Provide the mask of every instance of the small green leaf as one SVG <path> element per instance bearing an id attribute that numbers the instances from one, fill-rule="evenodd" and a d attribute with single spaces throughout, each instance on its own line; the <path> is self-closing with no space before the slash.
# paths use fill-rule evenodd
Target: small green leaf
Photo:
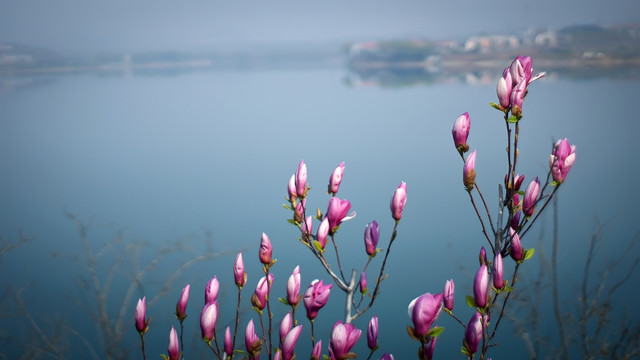
<path id="1" fill-rule="evenodd" d="M 169 360 L 169 357 L 168 356 L 164 354 L 160 354 L 161 357 L 165 360 Z"/>
<path id="2" fill-rule="evenodd" d="M 467 305 L 472 308 L 476 308 L 477 307 L 475 303 L 474 297 L 467 295 L 465 297 Z"/>
<path id="3" fill-rule="evenodd" d="M 513 115 L 511 116 L 506 120 L 510 123 L 516 123 L 518 122 L 518 118 L 515 116 Z"/>
<path id="4" fill-rule="evenodd" d="M 498 110 L 503 111 L 500 107 L 500 105 L 493 102 L 489 102 L 489 105 L 494 108 Z"/>
<path id="5" fill-rule="evenodd" d="M 322 355 L 324 360 L 330 360 L 329 356 L 328 356 L 324 354 Z"/>
<path id="6" fill-rule="evenodd" d="M 283 207 L 288 210 L 293 211 L 293 208 L 290 208 L 292 207 L 286 204 L 282 204 Z"/>
<path id="7" fill-rule="evenodd" d="M 549 184 L 551 186 L 557 186 L 559 185 L 557 181 L 554 181 Z"/>
<path id="8" fill-rule="evenodd" d="M 438 337 L 445 329 L 444 327 L 433 327 L 427 334 L 427 336 L 434 337 Z"/>
<path id="9" fill-rule="evenodd" d="M 297 225 L 296 221 L 293 219 L 287 219 L 287 223 L 288 222 L 293 225 Z"/>
<path id="10" fill-rule="evenodd" d="M 469 351 L 465 348 L 467 347 L 462 346 L 461 351 L 465 356 L 471 357 L 474 354 L 469 353 Z"/>
<path id="11" fill-rule="evenodd" d="M 314 247 L 315 247 L 317 251 L 322 253 L 324 251 L 322 247 L 322 245 L 319 241 L 315 240 L 313 240 Z"/>
<path id="12" fill-rule="evenodd" d="M 506 285 L 500 290 L 503 292 L 511 292 L 514 288 L 510 286 Z"/>
<path id="13" fill-rule="evenodd" d="M 368 292 L 368 288 L 366 288 L 361 292 L 363 296 L 367 294 Z"/>
<path id="14" fill-rule="evenodd" d="M 289 305 L 289 302 L 284 298 L 280 297 L 279 296 L 278 301 L 281 303 L 285 305 Z"/>
<path id="15" fill-rule="evenodd" d="M 529 259 L 533 256 L 535 251 L 534 248 L 529 248 L 531 249 L 526 249 L 525 252 L 524 256 L 524 260 L 528 260 Z"/>

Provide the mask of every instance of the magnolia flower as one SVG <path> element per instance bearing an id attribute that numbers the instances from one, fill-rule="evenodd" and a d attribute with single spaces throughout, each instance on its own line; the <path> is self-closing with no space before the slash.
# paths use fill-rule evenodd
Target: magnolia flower
<path id="1" fill-rule="evenodd" d="M 261 240 L 259 252 L 259 258 L 262 263 L 266 265 L 267 265 L 271 264 L 272 260 L 272 254 L 273 248 L 269 238 L 265 233 L 262 233 L 261 238 Z"/>
<path id="2" fill-rule="evenodd" d="M 374 219 L 371 223 L 367 224 L 365 229 L 364 234 L 365 250 L 370 257 L 376 253 L 376 249 L 379 239 L 380 234 L 380 230 L 377 222 Z"/>
<path id="3" fill-rule="evenodd" d="M 467 158 L 464 164 L 463 169 L 463 182 L 467 190 L 470 191 L 472 190 L 475 184 L 475 180 L 476 174 L 475 169 L 476 153 L 475 149 Z"/>
<path id="4" fill-rule="evenodd" d="M 535 208 L 540 192 L 540 183 L 537 176 L 533 181 L 530 182 L 525 191 L 523 202 L 523 212 L 527 217 L 531 216 L 535 212 Z"/>
<path id="5" fill-rule="evenodd" d="M 262 344 L 255 330 L 253 319 L 251 319 L 247 325 L 245 332 L 245 344 L 246 350 L 249 355 L 250 359 L 258 359 Z"/>
<path id="6" fill-rule="evenodd" d="M 377 315 L 376 315 L 371 318 L 371 319 L 368 325 L 367 332 L 367 342 L 369 349 L 373 349 L 377 346 L 378 334 L 379 329 L 378 326 L 378 319 Z"/>
<path id="7" fill-rule="evenodd" d="M 316 342 L 313 348 L 311 356 L 311 360 L 320 360 L 322 357 L 322 340 L 318 340 L 320 341 Z"/>
<path id="8" fill-rule="evenodd" d="M 447 310 L 452 311 L 454 306 L 454 294 L 455 288 L 453 279 L 451 279 L 446 281 L 443 294 L 443 302 L 444 306 Z"/>
<path id="9" fill-rule="evenodd" d="M 357 329 L 352 323 L 343 323 L 339 321 L 334 324 L 330 337 L 329 354 L 331 360 L 342 360 L 354 357 L 349 354 L 351 348 L 355 345 L 361 334 L 361 330 Z"/>
<path id="10" fill-rule="evenodd" d="M 232 357 L 231 356 L 233 352 L 233 341 L 230 328 L 228 325 L 225 330 L 224 339 L 224 350 L 228 357 Z"/>
<path id="11" fill-rule="evenodd" d="M 218 313 L 218 308 L 216 302 L 212 302 L 205 305 L 201 313 L 200 320 L 201 334 L 204 341 L 208 342 L 214 339 L 214 334 Z"/>
<path id="12" fill-rule="evenodd" d="M 134 318 L 135 320 L 135 325 L 136 329 L 139 333 L 144 334 L 148 329 L 148 322 L 146 319 L 146 297 L 142 297 L 144 298 L 138 300 L 135 310 Z"/>
<path id="13" fill-rule="evenodd" d="M 510 107 L 510 100 L 513 84 L 509 67 L 504 69 L 501 79 L 499 79 L 496 90 L 500 105 L 505 109 Z"/>
<path id="14" fill-rule="evenodd" d="M 180 356 L 179 343 L 177 333 L 174 327 L 172 326 L 169 336 L 168 355 L 170 360 L 178 360 Z"/>
<path id="15" fill-rule="evenodd" d="M 300 285 L 300 275 L 299 266 L 296 266 L 288 280 L 286 286 L 287 300 L 290 305 L 297 305 L 299 301 Z"/>
<path id="16" fill-rule="evenodd" d="M 565 139 L 556 142 L 549 160 L 549 164 L 551 169 L 551 173 L 554 180 L 559 184 L 564 182 L 576 158 L 575 149 L 575 145 L 571 145 L 566 137 Z"/>
<path id="17" fill-rule="evenodd" d="M 501 289 L 504 287 L 503 274 L 503 263 L 501 255 L 499 251 L 494 258 L 494 261 L 492 265 L 493 279 L 493 286 L 497 289 Z"/>
<path id="18" fill-rule="evenodd" d="M 317 232 L 316 239 L 320 244 L 322 249 L 326 246 L 328 234 L 329 234 L 330 228 L 329 221 L 327 217 L 324 217 L 319 227 Z"/>
<path id="19" fill-rule="evenodd" d="M 328 301 L 332 284 L 324 285 L 322 280 L 318 280 L 316 279 L 310 284 L 305 293 L 303 301 L 307 312 L 307 317 L 311 320 L 316 318 L 320 309 L 325 306 Z"/>
<path id="20" fill-rule="evenodd" d="M 510 254 L 513 259 L 517 261 L 519 261 L 523 259 L 524 255 L 519 236 L 513 229 L 514 228 L 509 228 L 509 232 L 511 236 L 511 241 Z"/>
<path id="21" fill-rule="evenodd" d="M 335 230 L 336 227 L 340 225 L 343 220 L 347 215 L 350 209 L 351 205 L 349 201 L 345 199 L 340 199 L 336 197 L 332 197 L 329 201 L 326 217 L 328 219 L 330 232 Z"/>
<path id="22" fill-rule="evenodd" d="M 477 307 L 482 308 L 486 307 L 487 303 L 487 296 L 489 280 L 487 266 L 483 264 L 480 267 L 474 279 L 473 290 L 474 296 L 474 300 Z"/>
<path id="23" fill-rule="evenodd" d="M 411 302 L 408 307 L 408 313 L 413 323 L 414 335 L 419 338 L 424 337 L 428 332 L 440 313 L 443 296 L 441 293 L 433 295 L 430 293 L 425 293 Z"/>
<path id="24" fill-rule="evenodd" d="M 482 319 L 481 315 L 476 311 L 472 316 L 466 328 L 465 333 L 464 347 L 470 352 L 468 353 L 474 354 L 478 349 L 478 347 L 482 340 L 482 335 L 483 331 L 482 324 Z"/>
<path id="25" fill-rule="evenodd" d="M 216 301 L 219 291 L 219 282 L 216 275 L 214 277 L 210 279 L 205 288 L 205 304 Z"/>
<path id="26" fill-rule="evenodd" d="M 291 330 L 293 326 L 293 322 L 291 312 L 287 312 L 287 313 L 282 320 L 279 329 L 280 341 L 281 347 L 283 341 L 286 336 Z"/>
<path id="27" fill-rule="evenodd" d="M 234 267 L 234 279 L 237 286 L 241 287 L 245 285 L 247 278 L 246 273 L 244 268 L 244 264 L 243 259 L 241 251 L 240 253 L 238 253 Z"/>
<path id="28" fill-rule="evenodd" d="M 402 182 L 396 189 L 392 197 L 390 205 L 392 216 L 398 222 L 402 217 L 407 198 L 407 187 L 406 182 Z"/>
<path id="29" fill-rule="evenodd" d="M 257 309 L 262 310 L 265 308 L 268 297 L 269 289 L 273 281 L 273 273 L 268 273 L 268 282 L 266 276 L 262 277 L 258 283 L 255 290 L 251 300 L 252 305 L 256 307 Z"/>
<path id="30" fill-rule="evenodd" d="M 176 317 L 181 321 L 183 321 L 186 317 L 186 308 L 188 303 L 190 287 L 190 284 L 187 284 L 183 289 L 180 297 L 176 305 Z"/>
<path id="31" fill-rule="evenodd" d="M 330 193 L 334 195 L 338 192 L 342 179 L 344 172 L 344 160 L 342 163 L 338 165 L 332 173 L 329 180 L 328 191 L 328 193 Z"/>
<path id="32" fill-rule="evenodd" d="M 294 358 L 294 349 L 302 330 L 302 325 L 298 325 L 289 331 L 282 343 L 282 356 L 283 360 L 290 360 Z"/>
<path id="33" fill-rule="evenodd" d="M 466 152 L 469 148 L 467 141 L 470 129 L 470 122 L 469 113 L 465 112 L 457 118 L 454 124 L 452 131 L 453 138 L 455 147 L 461 152 Z"/>
<path id="34" fill-rule="evenodd" d="M 296 192 L 298 197 L 306 197 L 307 177 L 307 169 L 306 165 L 302 159 L 299 165 L 295 177 L 295 182 Z"/>

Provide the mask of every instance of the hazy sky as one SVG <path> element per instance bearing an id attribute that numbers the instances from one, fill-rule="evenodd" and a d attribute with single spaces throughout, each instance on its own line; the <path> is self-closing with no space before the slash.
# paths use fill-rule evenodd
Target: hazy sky
<path id="1" fill-rule="evenodd" d="M 51 0 L 0 1 L 0 42 L 13 41 L 48 47 L 65 52 L 129 51 L 170 49 L 195 50 L 212 45 L 265 42 L 280 42 L 359 41 L 406 36 L 418 36 L 432 39 L 455 38 L 481 32 L 496 32 L 533 27 L 559 28 L 565 25 L 591 23 L 606 25 L 618 23 L 640 23 L 640 0 L 539 0 L 535 1 L 475 0 L 323 0 L 313 1 L 295 0 L 227 1 L 211 0 L 176 1 L 160 0 L 113 0 L 109 1 Z"/>

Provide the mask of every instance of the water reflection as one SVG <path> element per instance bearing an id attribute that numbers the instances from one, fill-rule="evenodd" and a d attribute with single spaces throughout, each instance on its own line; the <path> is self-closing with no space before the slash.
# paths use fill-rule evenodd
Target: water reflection
<path id="1" fill-rule="evenodd" d="M 374 218 L 380 223 L 383 238 L 389 238 L 393 224 L 388 216 L 389 196 L 401 180 L 408 183 L 408 204 L 388 268 L 390 276 L 373 311 L 380 316 L 381 347 L 395 353 L 397 358 L 413 358 L 416 344 L 405 335 L 407 302 L 426 291 L 441 291 L 444 281 L 455 276 L 457 294 L 456 307 L 465 312 L 463 298 L 469 291 L 481 237 L 461 181 L 462 164 L 451 144 L 451 125 L 460 112 L 469 111 L 472 120 L 471 145 L 478 150 L 478 180 L 493 200 L 504 175 L 504 126 L 498 113 L 486 105 L 495 99 L 495 80 L 481 80 L 471 85 L 470 79 L 490 79 L 491 72 L 429 80 L 430 86 L 403 87 L 394 91 L 379 87 L 357 88 L 344 86 L 345 71 L 341 67 L 316 70 L 222 71 L 189 72 L 176 76 L 142 76 L 133 69 L 131 77 L 84 74 L 60 77 L 44 86 L 29 86 L 0 95 L 0 163 L 4 165 L 0 183 L 0 232 L 4 239 L 32 238 L 2 258 L 2 288 L 12 290 L 28 284 L 23 301 L 48 334 L 57 332 L 56 323 L 81 331 L 97 353 L 105 349 L 88 313 L 94 310 L 76 280 L 87 275 L 76 260 L 84 261 L 78 226 L 64 215 L 65 211 L 94 226 L 89 233 L 98 245 L 122 233 L 125 244 L 145 244 L 150 251 L 138 253 L 142 264 L 173 244 L 186 243 L 198 253 L 206 253 L 208 247 L 230 254 L 245 248 L 251 289 L 258 281 L 257 249 L 260 233 L 267 232 L 274 243 L 276 286 L 281 290 L 292 269 L 300 263 L 304 284 L 324 274 L 295 239 L 297 232 L 286 223 L 287 212 L 282 209 L 287 182 L 302 157 L 308 165 L 313 194 L 308 207 L 325 209 L 328 201 L 323 190 L 330 173 L 341 160 L 347 164 L 340 195 L 348 198 L 359 215 L 340 229 L 344 252 L 363 253 L 362 230 Z M 578 159 L 560 195 L 559 211 L 561 244 L 558 250 L 564 301 L 574 301 L 591 234 L 598 229 L 594 216 L 608 223 L 602 258 L 616 258 L 618 239 L 631 239 L 636 235 L 635 195 L 625 181 L 640 176 L 634 158 L 638 122 L 623 122 L 638 92 L 639 82 L 608 79 L 574 82 L 557 73 L 556 81 L 536 81 L 528 96 L 523 123 L 521 168 L 529 178 L 546 173 L 551 138 L 569 137 L 578 147 Z M 190 349 L 203 349 L 197 333 L 197 315 L 202 303 L 199 289 L 215 274 L 226 287 L 221 303 L 226 314 L 221 323 L 228 324 L 234 296 L 230 282 L 233 254 L 185 271 L 153 308 L 153 321 L 147 347 L 163 353 L 177 295 L 185 283 L 191 282 L 194 300 L 189 306 Z M 180 252 L 172 252 L 170 261 L 162 262 L 134 292 L 134 298 L 159 292 L 166 280 L 186 259 Z M 6 345 L 10 334 L 20 334 L 22 340 L 9 347 L 9 356 L 21 353 L 34 329 L 24 317 L 12 316 L 0 329 Z M 439 343 L 437 354 L 458 354 L 460 347 L 459 325 L 445 318 L 439 325 L 448 328 Z M 496 348 L 495 357 L 506 357 L 523 342 L 504 327 L 504 341 Z M 132 262 L 126 261 L 114 285 L 116 294 L 125 294 L 131 283 Z M 131 323 L 124 328 L 123 346 L 130 354 L 137 355 L 139 339 Z M 632 309 L 637 272 L 613 305 Z M 526 244 L 537 248 L 535 254 L 550 254 L 550 237 L 541 231 L 542 244 Z M 316 330 L 326 336 L 334 320 L 326 317 Z M 341 313 L 339 297 L 327 307 L 326 315 Z M 521 275 L 522 283 L 536 276 L 537 265 Z M 108 303 L 110 311 L 119 312 L 122 296 Z M 82 358 L 86 350 L 67 347 L 71 357 Z M 540 306 L 547 322 L 553 320 L 547 302 Z M 366 259 L 354 256 L 352 267 L 361 268 Z M 106 274 L 113 263 L 106 262 L 98 274 Z M 69 302 L 69 297 L 88 305 L 86 309 Z M 280 318 L 285 308 L 276 308 L 274 318 Z M 132 316 L 135 302 L 123 311 Z M 364 330 L 367 319 L 355 324 Z M 300 344 L 302 355 L 310 344 Z"/>

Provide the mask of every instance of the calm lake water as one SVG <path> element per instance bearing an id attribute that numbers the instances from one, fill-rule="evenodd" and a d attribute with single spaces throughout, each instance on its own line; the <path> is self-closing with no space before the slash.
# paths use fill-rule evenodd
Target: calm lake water
<path id="1" fill-rule="evenodd" d="M 106 300 L 109 323 L 125 322 L 115 333 L 123 339 L 116 355 L 140 357 L 139 338 L 133 326 L 134 307 L 138 297 L 156 298 L 147 311 L 152 318 L 145 348 L 150 359 L 165 352 L 176 301 L 183 286 L 191 283 L 191 297 L 185 322 L 186 358 L 210 355 L 200 339 L 198 322 L 204 285 L 215 274 L 222 282 L 218 335 L 232 322 L 236 292 L 231 279 L 235 254 L 242 249 L 249 277 L 244 293 L 240 335 L 249 319 L 259 320 L 248 301 L 262 271 L 256 257 L 262 231 L 272 239 L 276 263 L 272 310 L 277 324 L 288 309 L 274 300 L 283 295 L 287 278 L 296 265 L 301 265 L 303 289 L 315 278 L 330 279 L 297 239 L 298 230 L 285 221 L 291 214 L 283 208 L 288 180 L 302 158 L 307 163 L 311 190 L 307 208 L 325 210 L 328 199 L 325 190 L 330 173 L 343 160 L 347 166 L 339 197 L 349 199 L 358 216 L 341 227 L 337 237 L 345 268 L 361 270 L 367 260 L 362 239 L 364 226 L 375 218 L 381 226 L 381 248 L 387 245 L 394 224 L 389 212 L 389 199 L 401 180 L 408 183 L 408 201 L 389 260 L 388 276 L 376 305 L 355 324 L 364 331 L 371 315 L 379 315 L 381 352 L 392 352 L 397 359 L 414 358 L 418 343 L 406 336 L 408 302 L 426 292 L 441 292 L 445 281 L 453 277 L 456 283 L 455 311 L 466 324 L 473 311 L 465 305 L 464 295 L 470 294 L 479 249 L 484 243 L 480 227 L 462 184 L 462 163 L 452 144 L 450 129 L 455 119 L 466 110 L 471 116 L 470 146 L 477 151 L 477 180 L 495 213 L 498 186 L 506 173 L 505 128 L 500 113 L 486 105 L 495 99 L 495 83 L 447 82 L 406 87 L 350 86 L 343 69 L 239 71 L 120 76 L 71 75 L 0 93 L 0 236 L 11 244 L 23 236 L 31 240 L 0 256 L 0 285 L 3 290 L 0 332 L 0 352 L 10 358 L 51 341 L 69 358 L 103 358 L 108 343 L 94 315 L 100 311 L 94 290 L 97 283 Z M 627 255 L 605 281 L 616 284 L 639 254 L 638 247 L 625 248 L 638 232 L 636 179 L 640 178 L 636 147 L 640 127 L 635 108 L 640 82 L 608 79 L 570 80 L 552 74 L 530 86 L 521 125 L 519 171 L 529 179 L 546 176 L 551 140 L 566 137 L 577 146 L 577 161 L 558 197 L 560 295 L 564 314 L 576 314 L 590 238 L 606 222 L 589 284 L 594 290 L 602 281 L 603 270 L 622 253 Z M 542 265 L 542 280 L 549 285 L 551 272 L 546 262 L 551 254 L 551 208 L 539 226 L 523 240 L 523 246 L 537 248 L 533 260 L 526 262 L 519 279 L 528 292 Z M 617 329 L 625 308 L 626 318 L 639 323 L 636 302 L 639 274 L 637 270 L 614 296 L 611 329 Z M 459 357 L 463 328 L 443 312 L 437 324 L 446 328 L 435 351 L 438 358 Z M 521 321 L 531 306 L 539 310 L 542 336 L 557 336 L 549 287 L 542 303 L 532 297 L 510 314 Z M 316 322 L 316 335 L 323 340 L 325 354 L 331 326 L 341 318 L 344 295 L 335 290 Z M 497 334 L 499 345 L 489 353 L 495 358 L 512 358 L 525 344 L 513 331 L 512 322 L 506 320 Z M 309 327 L 302 306 L 297 313 L 305 329 L 298 345 L 299 358 L 306 358 L 310 348 Z M 174 275 L 186 261 L 210 250 L 221 256 L 197 263 Z M 88 243 L 95 258 L 90 263 L 77 225 L 68 214 L 86 226 Z M 135 274 L 157 256 L 163 256 L 128 293 Z M 371 283 L 382 259 L 379 255 L 367 270 Z M 366 359 L 366 334 L 355 348 Z"/>

